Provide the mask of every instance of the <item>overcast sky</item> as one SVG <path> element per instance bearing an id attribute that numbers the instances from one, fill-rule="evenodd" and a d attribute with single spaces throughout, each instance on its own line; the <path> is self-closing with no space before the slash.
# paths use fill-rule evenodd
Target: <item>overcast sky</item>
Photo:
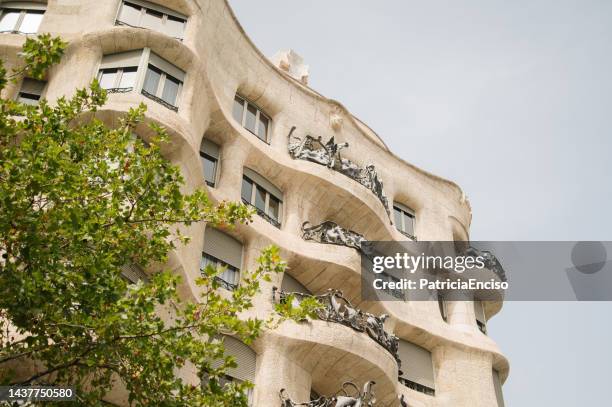
<path id="1" fill-rule="evenodd" d="M 474 211 L 471 240 L 612 240 L 612 218 L 609 213 L 612 194 L 612 1 L 492 1 L 397 1 L 313 0 L 306 1 L 234 0 L 229 1 L 249 36 L 265 55 L 271 56 L 280 49 L 293 48 L 310 66 L 310 86 L 326 96 L 340 101 L 354 114 L 374 129 L 397 155 L 429 171 L 457 182 L 469 197 Z M 510 378 L 503 387 L 507 406 L 609 406 L 610 366 L 612 362 L 612 303 L 505 303 L 504 310 L 489 323 L 489 332 L 511 361 Z"/>

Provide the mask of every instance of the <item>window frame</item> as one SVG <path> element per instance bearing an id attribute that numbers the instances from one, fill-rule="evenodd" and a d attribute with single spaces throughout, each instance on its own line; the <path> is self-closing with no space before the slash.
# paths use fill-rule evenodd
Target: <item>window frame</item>
<path id="1" fill-rule="evenodd" d="M 260 182 L 257 181 L 243 170 L 243 174 L 241 186 L 241 200 L 246 204 L 255 208 L 258 214 L 270 223 L 280 229 L 282 225 L 284 204 L 283 202 L 283 198 L 272 192 L 264 185 Z M 263 211 L 255 205 L 257 192 L 257 187 L 261 188 L 265 193 L 264 206 Z M 242 185 L 245 180 L 251 183 L 251 194 L 249 202 L 242 196 Z M 270 201 L 272 196 L 278 201 L 278 215 L 275 219 L 270 213 Z M 255 172 L 249 169 L 249 172 Z M 268 181 L 268 183 L 273 184 Z"/>
<path id="2" fill-rule="evenodd" d="M 0 33 L 34 34 L 38 33 L 42 19 L 41 20 L 35 32 L 29 33 L 20 31 L 22 25 L 26 14 L 43 14 L 43 19 L 47 9 L 46 4 L 31 2 L 8 2 L 0 5 L 0 20 L 7 11 L 14 12 L 19 12 L 19 16 L 12 29 L 4 31 Z"/>
<path id="3" fill-rule="evenodd" d="M 15 96 L 14 100 L 26 104 L 30 104 L 20 100 L 23 94 L 24 95 L 39 96 L 32 105 L 36 105 L 43 97 L 45 93 L 47 85 L 47 81 L 37 80 L 32 78 L 24 77 L 21 82 L 20 87 Z M 23 86 L 26 81 L 36 82 L 42 85 L 40 90 L 40 94 L 33 93 L 31 92 L 27 92 L 23 91 Z M 35 99 L 30 99 L 33 100 Z"/>
<path id="4" fill-rule="evenodd" d="M 394 215 L 394 225 L 396 229 L 405 236 L 413 240 L 417 241 L 416 232 L 416 211 L 398 202 L 394 201 L 393 204 L 393 211 L 398 210 L 401 214 L 401 225 L 398 225 Z M 406 229 L 406 218 L 412 219 L 412 230 L 414 234 L 410 234 Z"/>
<path id="5" fill-rule="evenodd" d="M 263 110 L 256 104 L 250 101 L 246 98 L 242 96 L 238 93 L 236 93 L 234 98 L 233 103 L 236 103 L 236 99 L 240 99 L 242 102 L 242 115 L 240 123 L 241 127 L 248 131 L 262 141 L 269 145 L 271 140 L 271 128 L 272 120 L 270 116 L 263 112 Z M 249 105 L 255 108 L 256 112 L 254 131 L 252 131 L 246 127 L 246 120 L 248 108 Z M 260 117 L 263 116 L 267 120 L 265 140 L 260 137 L 259 135 Z M 232 103 L 232 118 L 234 106 Z"/>
<path id="6" fill-rule="evenodd" d="M 220 146 L 208 138 L 204 137 L 201 142 L 200 145 L 199 153 L 201 160 L 207 159 L 214 162 L 214 174 L 212 184 L 207 180 L 206 169 L 204 163 L 202 163 L 203 169 L 203 177 L 205 182 L 209 187 L 214 188 L 217 186 L 219 180 L 220 174 L 221 148 Z"/>
<path id="7" fill-rule="evenodd" d="M 113 85 L 111 88 L 104 88 L 107 92 L 112 93 L 125 93 L 133 91 L 138 81 L 138 66 L 124 66 L 126 67 L 110 68 L 103 68 L 99 69 L 97 79 L 99 83 L 101 83 L 101 79 L 104 73 L 112 70 L 116 70 L 116 73 Z M 136 68 L 136 77 L 134 82 L 134 86 L 130 87 L 122 87 L 120 86 L 123 74 L 126 70 L 132 68 Z"/>
<path id="8" fill-rule="evenodd" d="M 187 78 L 187 73 L 155 53 L 148 47 L 143 48 L 103 55 L 98 66 L 96 78 L 100 78 L 104 71 L 115 69 L 121 71 L 121 75 L 117 75 L 114 82 L 115 86 L 119 84 L 124 71 L 128 68 L 132 68 L 136 66 L 136 76 L 133 88 L 112 88 L 104 89 L 111 93 L 125 93 L 136 91 L 144 96 L 153 100 L 165 107 L 178 113 L 182 98 L 184 83 Z M 159 81 L 154 94 L 144 90 L 145 79 L 149 69 L 149 65 L 161 72 Z M 167 76 L 175 79 L 178 83 L 176 98 L 173 105 L 162 98 Z"/>
<path id="9" fill-rule="evenodd" d="M 171 35 L 162 30 L 158 30 L 143 26 L 143 19 L 147 10 L 149 10 L 162 14 L 161 23 L 162 27 L 165 27 L 170 17 L 181 20 L 183 24 L 183 29 L 180 37 L 172 36 L 172 37 L 182 42 L 185 33 L 188 20 L 187 16 L 168 8 L 150 2 L 139 0 L 120 0 L 115 19 L 115 25 L 123 25 L 137 28 L 150 29 L 154 31 L 159 32 L 165 35 L 171 36 Z M 140 7 L 140 12 L 137 25 L 133 25 L 120 19 L 125 2 L 135 6 Z"/>

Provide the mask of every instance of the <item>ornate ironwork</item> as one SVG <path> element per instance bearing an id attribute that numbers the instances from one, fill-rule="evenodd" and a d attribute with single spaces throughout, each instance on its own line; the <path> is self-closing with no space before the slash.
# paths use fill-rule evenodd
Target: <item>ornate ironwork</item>
<path id="1" fill-rule="evenodd" d="M 307 221 L 302 224 L 302 238 L 305 240 L 312 240 L 321 243 L 339 245 L 345 246 L 357 249 L 365 254 L 369 252 L 369 242 L 360 234 L 356 232 L 342 228 L 336 223 L 331 221 L 327 221 L 315 226 L 309 226 L 311 222 Z"/>
<path id="2" fill-rule="evenodd" d="M 485 268 L 486 268 L 492 271 L 503 281 L 507 281 L 506 273 L 503 267 L 499 261 L 493 253 L 489 251 L 485 250 L 480 250 L 470 246 L 464 251 L 463 255 L 469 257 L 482 257 L 484 260 Z"/>
<path id="3" fill-rule="evenodd" d="M 288 149 L 290 156 L 294 159 L 301 159 L 313 162 L 327 167 L 337 171 L 360 183 L 376 195 L 383 205 L 390 219 L 390 212 L 388 198 L 384 195 L 383 184 L 378 175 L 374 165 L 370 164 L 363 168 L 352 161 L 341 157 L 340 151 L 344 148 L 349 147 L 348 143 L 337 144 L 333 136 L 324 144 L 320 136 L 316 138 L 307 134 L 303 139 L 293 135 L 296 128 L 294 125 L 290 131 L 288 137 Z"/>
<path id="4" fill-rule="evenodd" d="M 412 240 L 414 241 L 418 241 L 417 240 L 416 236 L 410 234 L 402 230 L 398 229 L 397 229 L 400 233 Z"/>
<path id="5" fill-rule="evenodd" d="M 306 402 L 295 402 L 287 396 L 285 389 L 280 390 L 281 407 L 295 407 L 299 406 L 310 407 L 374 407 L 376 404 L 376 399 L 372 388 L 376 383 L 373 381 L 368 381 L 363 386 L 363 390 L 360 390 L 358 386 L 351 382 L 347 382 L 343 383 L 342 387 L 334 396 L 322 396 L 316 399 Z M 351 387 L 353 391 L 346 390 Z"/>
<path id="6" fill-rule="evenodd" d="M 413 390 L 429 395 L 434 396 L 435 394 L 435 390 L 429 387 L 415 382 L 400 376 L 397 380 L 405 386 Z"/>
<path id="7" fill-rule="evenodd" d="M 278 300 L 285 303 L 291 294 L 296 307 L 305 298 L 315 298 L 324 306 L 317 311 L 317 318 L 321 320 L 342 324 L 359 332 L 364 332 L 389 352 L 395 359 L 400 367 L 401 363 L 398 353 L 398 338 L 384 329 L 384 322 L 389 316 L 385 314 L 378 316 L 363 311 L 352 305 L 350 301 L 344 297 L 342 291 L 330 288 L 326 294 L 318 295 L 313 295 L 296 292 L 289 292 L 279 291 L 275 286 L 273 289 L 273 296 L 275 300 L 278 292 Z"/>
<path id="8" fill-rule="evenodd" d="M 216 282 L 224 288 L 230 291 L 231 291 L 235 290 L 238 286 L 239 285 L 235 284 L 229 282 L 218 276 L 215 276 L 214 278 Z"/>
<path id="9" fill-rule="evenodd" d="M 151 99 L 167 108 L 176 112 L 178 111 L 178 107 L 173 105 L 154 95 L 146 91 L 146 90 L 142 89 L 141 91 L 143 95 Z"/>
<path id="10" fill-rule="evenodd" d="M 126 87 L 122 88 L 109 88 L 105 89 L 107 93 L 127 93 L 132 91 L 133 89 L 133 87 Z"/>
<path id="11" fill-rule="evenodd" d="M 255 209 L 256 213 L 274 226 L 278 228 L 279 228 L 281 227 L 281 223 L 276 219 L 267 214 L 262 210 L 244 199 L 241 200 L 244 204 L 249 206 Z"/>

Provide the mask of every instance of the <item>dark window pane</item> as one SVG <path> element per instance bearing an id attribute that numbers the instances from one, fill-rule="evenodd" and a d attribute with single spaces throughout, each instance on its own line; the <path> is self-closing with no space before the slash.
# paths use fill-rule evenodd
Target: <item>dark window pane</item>
<path id="1" fill-rule="evenodd" d="M 258 133 L 258 137 L 264 141 L 267 141 L 268 121 L 268 120 L 265 116 L 260 113 L 259 124 Z"/>
<path id="2" fill-rule="evenodd" d="M 395 207 L 394 208 L 394 219 L 395 225 L 398 230 L 402 230 L 403 226 L 402 225 L 402 211 Z"/>
<path id="3" fill-rule="evenodd" d="M 266 190 L 259 186 L 256 186 L 255 203 L 256 208 L 260 209 L 260 210 L 265 212 L 265 202 Z"/>
<path id="4" fill-rule="evenodd" d="M 256 116 L 257 110 L 253 105 L 249 104 L 247 106 L 246 120 L 245 121 L 244 127 L 248 130 L 254 133 L 255 133 Z"/>
<path id="5" fill-rule="evenodd" d="M 279 217 L 280 201 L 275 197 L 271 195 L 270 194 L 269 202 L 269 206 L 268 215 L 274 219 L 278 221 Z"/>
<path id="6" fill-rule="evenodd" d="M 30 94 L 22 92 L 20 92 L 17 99 L 19 102 L 30 105 L 37 105 L 39 100 L 40 100 L 40 95 Z"/>
<path id="7" fill-rule="evenodd" d="M 153 95 L 156 95 L 159 83 L 161 76 L 161 71 L 157 68 L 149 64 L 147 71 L 144 82 L 143 86 L 143 90 Z"/>
<path id="8" fill-rule="evenodd" d="M 210 186 L 215 187 L 217 160 L 205 154 L 201 156 L 204 169 L 204 175 L 206 183 Z"/>
<path id="9" fill-rule="evenodd" d="M 180 82 L 179 80 L 167 74 L 165 81 L 161 98 L 168 103 L 174 106 L 178 105 L 177 104 L 178 94 L 179 90 Z"/>
<path id="10" fill-rule="evenodd" d="M 244 102 L 243 100 L 237 97 L 235 97 L 233 107 L 233 116 L 236 121 L 242 125 L 242 118 L 243 114 Z"/>
<path id="11" fill-rule="evenodd" d="M 251 180 L 245 177 L 243 177 L 241 195 L 241 197 L 244 202 L 251 203 L 252 192 L 253 184 Z"/>

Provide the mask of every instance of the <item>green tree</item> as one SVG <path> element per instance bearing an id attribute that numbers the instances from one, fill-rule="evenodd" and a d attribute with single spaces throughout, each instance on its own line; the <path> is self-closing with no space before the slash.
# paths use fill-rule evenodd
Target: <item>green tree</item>
<path id="1" fill-rule="evenodd" d="M 198 282 L 204 294 L 198 303 L 182 302 L 176 293 L 180 277 L 164 271 L 153 274 L 147 283 L 130 284 L 122 276 L 122 267 L 131 263 L 145 267 L 153 263 L 164 264 L 170 251 L 189 240 L 177 227 L 203 221 L 229 228 L 240 222 L 248 222 L 252 214 L 243 204 L 227 202 L 212 204 L 201 189 L 185 194 L 181 172 L 162 156 L 160 147 L 169 140 L 164 128 L 151 126 L 157 135 L 146 144 L 134 136 L 135 126 L 142 121 L 147 107 L 142 105 L 128 111 L 114 129 L 96 118 L 96 111 L 105 104 L 106 94 L 95 81 L 88 89 L 77 90 L 74 96 L 29 106 L 2 97 L 0 104 L 0 384 L 69 384 L 77 387 L 78 404 L 104 405 L 103 399 L 118 382 L 127 388 L 131 405 L 190 406 L 246 406 L 244 391 L 251 383 L 221 384 L 225 369 L 236 365 L 234 359 L 224 355 L 220 334 L 231 334 L 248 343 L 286 316 L 298 320 L 311 316 L 317 302 L 307 302 L 297 309 L 290 306 L 291 301 L 277 307 L 278 313 L 265 320 L 238 317 L 252 307 L 252 298 L 259 290 L 260 282 L 285 269 L 276 247 L 264 249 L 255 270 L 246 271 L 238 288 L 228 296 L 220 296 L 215 278 L 222 270 L 207 267 Z M 8 74 L 0 63 L 0 91 L 10 81 L 26 76 L 42 78 L 48 67 L 59 61 L 67 45 L 59 39 L 45 35 L 26 41 L 22 51 L 23 66 Z M 190 385 L 177 377 L 177 369 L 191 366 L 206 377 L 201 386 Z M 14 374 L 13 366 L 38 361 L 36 372 L 25 377 Z M 171 309 L 173 318 L 162 320 L 159 310 Z"/>

